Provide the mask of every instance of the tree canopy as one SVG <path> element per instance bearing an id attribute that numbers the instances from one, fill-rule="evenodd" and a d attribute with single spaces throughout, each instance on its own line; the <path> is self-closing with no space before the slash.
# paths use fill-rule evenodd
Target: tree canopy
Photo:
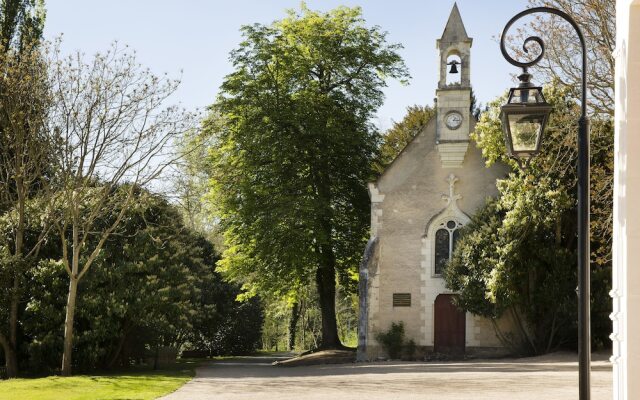
<path id="1" fill-rule="evenodd" d="M 572 16 L 583 32 L 586 42 L 588 66 L 587 74 L 588 94 L 588 108 L 591 113 L 613 117 L 614 109 L 614 79 L 615 61 L 613 56 L 615 44 L 615 14 L 616 4 L 615 0 L 591 0 L 585 1 L 563 0 L 528 0 L 531 7 L 545 6 L 561 10 Z M 548 82 L 554 80 L 557 84 L 578 89 L 581 79 L 581 48 L 579 40 L 573 28 L 561 18 L 547 14 L 536 14 L 536 17 L 527 29 L 520 29 L 512 38 L 512 51 L 526 60 L 527 56 L 522 49 L 523 40 L 531 33 L 543 39 L 546 47 L 544 60 L 530 69 L 538 82 Z M 529 55 L 538 53 L 533 48 Z"/>
<path id="2" fill-rule="evenodd" d="M 218 255 L 209 240 L 182 224 L 178 209 L 162 197 L 143 190 L 136 190 L 135 198 L 140 207 L 128 208 L 119 232 L 105 242 L 104 251 L 95 261 L 92 272 L 79 284 L 79 296 L 82 300 L 77 307 L 74 367 L 84 371 L 99 368 L 111 368 L 129 365 L 132 360 L 153 357 L 157 348 L 171 346 L 188 350 L 196 350 L 205 355 L 245 354 L 254 351 L 260 342 L 262 315 L 259 299 L 246 303 L 237 303 L 234 298 L 240 291 L 239 286 L 227 283 L 214 271 Z M 52 372 L 58 370 L 63 346 L 62 328 L 64 324 L 68 279 L 62 262 L 60 241 L 55 233 L 51 233 L 41 251 L 36 267 L 28 270 L 26 307 L 22 316 L 22 364 L 31 372 Z M 29 233 L 36 232 L 41 212 L 37 207 L 30 207 L 28 218 Z M 13 228 L 8 223 L 1 233 Z M 111 221 L 107 218 L 101 224 L 108 225 Z M 0 239 L 0 249 L 5 244 Z"/>
<path id="3" fill-rule="evenodd" d="M 519 348 L 531 353 L 543 353 L 560 347 L 575 344 L 576 320 L 576 215 L 576 139 L 578 107 L 569 88 L 551 84 L 545 91 L 546 98 L 554 107 L 545 134 L 542 150 L 523 171 L 513 161 L 506 158 L 501 126 L 498 116 L 505 98 L 497 99 L 482 116 L 472 136 L 481 149 L 488 163 L 507 162 L 515 169 L 508 177 L 498 181 L 499 196 L 476 213 L 469 225 L 465 227 L 452 259 L 444 274 L 448 287 L 460 293 L 458 305 L 476 314 L 494 318 L 509 312 L 520 324 L 520 336 L 509 339 Z M 610 283 L 611 259 L 611 228 L 613 164 L 613 126 L 608 118 L 595 118 L 591 126 L 592 148 L 591 194 L 592 198 L 592 249 L 593 337 L 596 345 L 604 345 L 609 331 L 608 312 L 610 305 L 607 294 Z"/>
<path id="4" fill-rule="evenodd" d="M 14 231 L 9 234 L 13 237 L 13 247 L 3 251 L 12 253 L 1 262 L 3 279 L 0 286 L 5 294 L 0 303 L 0 342 L 8 376 L 15 377 L 18 372 L 18 329 L 21 297 L 24 293 L 24 274 L 30 263 L 25 259 L 38 248 L 24 248 L 24 241 L 26 204 L 31 197 L 38 197 L 52 152 L 52 146 L 44 128 L 46 113 L 50 104 L 46 76 L 47 68 L 40 53 L 39 45 L 41 40 L 45 14 L 42 0 L 5 0 L 0 3 L 0 212 L 18 221 Z"/>
<path id="5" fill-rule="evenodd" d="M 369 203 L 366 189 L 380 137 L 369 121 L 383 100 L 383 89 L 388 78 L 405 79 L 409 77 L 398 52 L 400 45 L 386 43 L 386 34 L 378 27 L 366 27 L 359 8 L 340 7 L 325 13 L 310 10 L 304 4 L 299 12 L 291 10 L 286 17 L 269 25 L 256 24 L 242 27 L 243 41 L 230 55 L 235 70 L 225 78 L 219 98 L 213 108 L 223 119 L 222 127 L 207 127 L 216 138 L 211 151 L 212 188 L 211 198 L 224 229 L 227 248 L 219 265 L 228 278 L 244 284 L 248 291 L 267 291 L 285 294 L 314 279 L 318 287 L 323 323 L 322 347 L 339 347 L 335 316 L 335 296 L 336 272 L 344 286 L 352 287 L 368 227 Z"/>
<path id="6" fill-rule="evenodd" d="M 2 0 L 0 3 L 0 45 L 4 53 L 12 49 L 20 52 L 32 49 L 34 45 L 41 41 L 44 27 L 45 15 L 44 0 Z"/>

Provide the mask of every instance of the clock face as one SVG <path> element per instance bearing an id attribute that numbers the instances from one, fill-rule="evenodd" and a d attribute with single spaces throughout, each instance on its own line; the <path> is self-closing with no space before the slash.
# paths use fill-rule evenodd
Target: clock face
<path id="1" fill-rule="evenodd" d="M 459 128 L 462 123 L 463 118 L 461 114 L 458 112 L 454 111 L 449 113 L 448 113 L 445 118 L 445 122 L 448 128 L 453 130 Z"/>

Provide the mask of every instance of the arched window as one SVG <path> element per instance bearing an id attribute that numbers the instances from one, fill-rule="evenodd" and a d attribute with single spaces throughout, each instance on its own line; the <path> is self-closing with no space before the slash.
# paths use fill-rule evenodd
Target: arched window
<path id="1" fill-rule="evenodd" d="M 450 219 L 440 224 L 435 234 L 435 252 L 434 250 L 435 258 L 435 268 L 434 273 L 437 275 L 441 275 L 445 265 L 450 260 L 457 241 L 459 236 L 459 230 L 463 225 L 459 222 L 453 219 Z"/>

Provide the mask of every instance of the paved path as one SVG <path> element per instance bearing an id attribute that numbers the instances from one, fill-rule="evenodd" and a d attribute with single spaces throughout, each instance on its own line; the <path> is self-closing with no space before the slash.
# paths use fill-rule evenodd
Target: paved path
<path id="1" fill-rule="evenodd" d="M 288 399 L 331 400 L 353 399 L 406 400 L 413 399 L 446 400 L 486 399 L 497 400 L 570 400 L 578 398 L 577 390 L 578 374 L 574 355 L 562 354 L 535 358 L 508 360 L 487 360 L 460 362 L 386 362 L 298 367 L 276 367 L 271 365 L 275 357 L 249 357 L 213 362 L 198 369 L 196 377 L 177 391 L 160 399 L 165 400 L 207 400 L 214 399 L 235 400 Z M 612 376 L 611 367 L 604 356 L 592 364 L 592 400 L 610 400 L 612 396 L 611 384 Z"/>

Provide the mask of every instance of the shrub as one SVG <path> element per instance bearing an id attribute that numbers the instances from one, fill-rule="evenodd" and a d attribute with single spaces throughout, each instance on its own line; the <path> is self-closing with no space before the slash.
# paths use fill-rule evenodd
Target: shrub
<path id="1" fill-rule="evenodd" d="M 376 333 L 376 340 L 380 343 L 391 359 L 398 359 L 401 355 L 404 342 L 404 337 L 405 333 L 404 328 L 404 323 L 400 322 L 396 323 L 392 321 L 391 327 L 385 332 Z"/>
<path id="2" fill-rule="evenodd" d="M 411 340 L 407 341 L 404 347 L 404 351 L 406 359 L 407 360 L 411 361 L 415 360 L 415 355 L 417 346 L 415 342 L 412 338 Z"/>

